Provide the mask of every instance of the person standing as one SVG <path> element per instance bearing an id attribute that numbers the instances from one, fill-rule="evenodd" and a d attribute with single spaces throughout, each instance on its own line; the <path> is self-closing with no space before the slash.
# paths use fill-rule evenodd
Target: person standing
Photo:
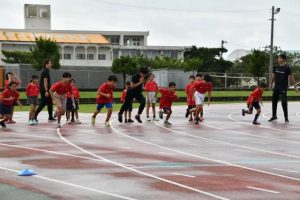
<path id="1" fill-rule="evenodd" d="M 137 115 L 136 114 L 135 119 L 140 123 L 142 123 L 140 116 L 142 113 L 145 107 L 145 98 L 143 95 L 143 86 L 145 82 L 146 78 L 148 74 L 148 68 L 146 67 L 141 67 L 140 72 L 132 76 L 132 83 L 130 87 L 128 88 L 124 104 L 122 106 L 118 114 L 118 120 L 121 124 L 123 122 L 123 118 L 122 116 L 124 112 L 130 108 L 134 99 L 138 101 L 140 104 Z"/>
<path id="2" fill-rule="evenodd" d="M 296 86 L 295 80 L 292 74 L 291 68 L 286 64 L 286 55 L 284 54 L 280 54 L 277 60 L 279 65 L 274 67 L 272 77 L 271 88 L 273 85 L 273 83 L 275 83 L 273 91 L 272 100 L 272 116 L 269 120 L 269 122 L 276 120 L 277 120 L 277 105 L 279 98 L 280 95 L 281 97 L 282 107 L 284 112 L 285 122 L 289 122 L 288 115 L 287 91 L 288 89 L 289 84 L 289 80 L 291 81 L 294 86 L 296 92 L 298 92 L 298 90 Z"/>
<path id="3" fill-rule="evenodd" d="M 43 68 L 41 71 L 39 87 L 40 87 L 40 91 L 41 99 L 38 107 L 35 113 L 35 120 L 37 120 L 37 118 L 38 114 L 42 111 L 45 106 L 47 106 L 48 110 L 48 121 L 51 122 L 56 120 L 53 116 L 53 103 L 51 97 L 49 93 L 49 90 L 51 86 L 50 70 L 52 67 L 52 61 L 49 59 L 45 59 L 43 64 Z"/>

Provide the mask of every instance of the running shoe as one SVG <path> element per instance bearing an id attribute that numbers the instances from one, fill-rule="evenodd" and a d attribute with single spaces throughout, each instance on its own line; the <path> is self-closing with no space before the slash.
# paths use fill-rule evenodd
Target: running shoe
<path id="1" fill-rule="evenodd" d="M 139 123 L 143 123 L 142 122 L 139 115 L 136 115 L 135 118 Z"/>
<path id="2" fill-rule="evenodd" d="M 91 122 L 92 126 L 95 126 L 95 117 L 91 117 Z"/>

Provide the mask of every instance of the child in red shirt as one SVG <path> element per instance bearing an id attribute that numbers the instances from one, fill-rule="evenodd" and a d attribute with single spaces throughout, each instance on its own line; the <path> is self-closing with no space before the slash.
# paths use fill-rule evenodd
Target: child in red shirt
<path id="1" fill-rule="evenodd" d="M 199 114 L 203 112 L 203 108 L 205 97 L 205 93 L 208 92 L 208 105 L 210 104 L 210 100 L 211 96 L 212 86 L 211 79 L 210 75 L 206 74 L 205 76 L 204 74 L 204 80 L 196 81 L 195 80 L 194 87 L 194 94 L 196 106 L 195 113 L 195 124 L 199 124 L 199 123 L 201 120 L 199 116 Z"/>
<path id="2" fill-rule="evenodd" d="M 98 91 L 97 104 L 97 110 L 96 110 L 91 118 L 91 123 L 94 127 L 95 123 L 95 121 L 97 114 L 101 112 L 101 110 L 105 105 L 107 109 L 107 115 L 105 123 L 105 126 L 109 127 L 110 125 L 109 121 L 112 114 L 112 109 L 113 93 L 115 86 L 117 82 L 117 77 L 113 75 L 112 75 L 108 77 L 108 82 L 103 83 L 99 88 Z"/>
<path id="3" fill-rule="evenodd" d="M 260 124 L 257 120 L 261 112 L 260 101 L 262 105 L 262 97 L 264 90 L 265 87 L 266 89 L 266 85 L 264 82 L 260 82 L 258 86 L 250 95 L 247 100 L 247 105 L 248 109 L 242 109 L 242 115 L 245 116 L 245 114 L 252 114 L 253 110 L 253 106 L 256 110 L 256 114 L 254 119 L 253 122 L 254 125 L 260 125 Z"/>
<path id="4" fill-rule="evenodd" d="M 195 81 L 195 77 L 196 76 L 192 75 L 189 77 L 189 81 L 190 81 L 186 86 L 185 91 L 187 98 L 187 104 L 188 106 L 185 116 L 187 119 L 190 114 L 190 118 L 189 121 L 193 121 L 193 114 L 189 111 L 197 106 L 195 104 L 194 93 L 193 85 Z"/>
<path id="5" fill-rule="evenodd" d="M 33 75 L 31 80 L 29 84 L 28 84 L 26 88 L 27 102 L 30 106 L 29 116 L 29 120 L 28 124 L 31 125 L 37 125 L 38 123 L 38 122 L 35 118 L 35 114 L 36 106 L 38 105 L 39 87 L 38 83 L 39 81 L 38 76 L 34 75 Z"/>
<path id="6" fill-rule="evenodd" d="M 170 82 L 169 84 L 169 88 L 161 88 L 156 92 L 156 96 L 158 92 L 161 93 L 160 102 L 160 107 L 159 116 L 162 120 L 163 118 L 163 114 L 167 114 L 166 118 L 164 122 L 165 125 L 168 126 L 173 125 L 167 121 L 169 120 L 169 119 L 172 113 L 172 109 L 171 108 L 173 101 L 175 101 L 178 99 L 175 91 L 176 89 L 176 85 L 174 82 Z"/>
<path id="7" fill-rule="evenodd" d="M 155 109 L 155 105 L 157 100 L 155 95 L 157 90 L 158 90 L 158 86 L 156 82 L 154 81 L 155 75 L 151 73 L 149 76 L 149 80 L 146 83 L 144 89 L 145 87 L 146 95 L 146 109 L 147 121 L 151 121 L 149 117 L 149 113 L 150 105 L 152 106 L 153 116 L 153 121 L 159 121 L 156 118 L 155 113 L 156 113 Z"/>
<path id="8" fill-rule="evenodd" d="M 124 113 L 125 123 L 131 123 L 135 122 L 131 119 L 132 105 L 132 103 L 130 107 L 129 105 L 128 111 L 127 109 Z M 126 96 L 128 88 L 131 86 L 131 82 L 127 81 L 125 87 L 126 87 L 122 92 L 122 94 L 120 100 L 123 104 L 125 101 Z"/>
<path id="9" fill-rule="evenodd" d="M 72 92 L 68 92 L 67 95 L 66 115 L 68 125 L 69 124 L 81 124 L 78 113 L 79 107 L 79 102 L 80 94 L 78 89 L 75 84 L 75 80 L 72 78 L 70 81 L 70 83 L 72 87 Z M 74 106 L 73 108 L 72 99 L 72 93 L 74 97 L 75 108 Z M 70 118 L 70 112 L 71 114 L 71 121 Z M 76 122 L 75 120 L 76 117 Z"/>
<path id="10" fill-rule="evenodd" d="M 5 89 L 2 93 L 0 97 L 1 102 L 0 103 L 0 120 L 1 118 L 0 124 L 4 129 L 6 126 L 5 122 L 10 119 L 11 119 L 12 109 L 16 102 L 22 109 L 22 105 L 19 100 L 19 94 L 17 90 L 17 83 L 13 82 L 10 82 L 8 85 L 8 89 Z"/>
<path id="11" fill-rule="evenodd" d="M 68 92 L 72 93 L 71 96 L 73 106 L 75 107 L 74 96 L 72 92 L 72 87 L 70 83 L 71 77 L 72 77 L 70 73 L 68 72 L 64 72 L 63 75 L 62 81 L 56 83 L 52 85 L 49 91 L 50 94 L 54 104 L 55 104 L 57 108 L 56 113 L 57 118 L 58 122 L 57 128 L 61 128 L 61 116 L 65 114 L 66 106 L 66 95 Z"/>

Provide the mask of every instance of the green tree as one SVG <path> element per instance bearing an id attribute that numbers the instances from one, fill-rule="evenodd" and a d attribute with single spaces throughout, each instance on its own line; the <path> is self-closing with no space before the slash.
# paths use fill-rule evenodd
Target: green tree
<path id="1" fill-rule="evenodd" d="M 136 73 L 138 69 L 137 60 L 134 58 L 127 56 L 121 56 L 121 57 L 114 60 L 112 66 L 112 72 L 118 74 L 122 74 L 123 78 L 123 85 L 125 88 L 126 79 L 127 75 L 132 75 Z"/>
<path id="2" fill-rule="evenodd" d="M 202 64 L 203 63 L 202 59 L 198 58 L 188 58 L 190 59 L 185 59 L 183 63 L 182 62 L 182 67 L 185 72 L 192 71 L 193 73 L 194 74 L 199 68 Z"/>
<path id="3" fill-rule="evenodd" d="M 33 61 L 32 63 L 34 68 L 38 70 L 40 70 L 42 69 L 44 60 L 48 58 L 52 60 L 54 69 L 59 69 L 60 67 L 60 62 L 59 64 L 60 56 L 59 49 L 57 43 L 51 39 L 50 38 L 46 38 L 41 37 L 37 38 L 36 39 L 36 43 L 34 47 L 30 50 L 32 54 Z"/>
<path id="4" fill-rule="evenodd" d="M 32 62 L 32 56 L 31 52 L 21 51 L 4 51 L 3 49 L 2 53 L 5 57 L 4 59 L 0 59 L 4 62 L 7 63 L 12 63 L 27 64 L 31 64 Z"/>
<path id="5" fill-rule="evenodd" d="M 259 83 L 259 78 L 264 76 L 267 71 L 268 67 L 268 64 L 269 56 L 266 52 L 254 49 L 250 55 L 250 60 L 249 65 L 250 63 L 249 69 L 250 73 L 255 77 L 257 78 L 257 82 Z"/>

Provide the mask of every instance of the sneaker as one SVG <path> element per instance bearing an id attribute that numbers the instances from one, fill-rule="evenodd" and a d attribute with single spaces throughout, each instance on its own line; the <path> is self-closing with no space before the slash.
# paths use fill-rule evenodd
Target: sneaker
<path id="1" fill-rule="evenodd" d="M 200 118 L 198 117 L 196 118 L 195 118 L 194 122 L 195 120 L 195 124 L 199 124 L 200 120 Z"/>
<path id="2" fill-rule="evenodd" d="M 110 127 L 110 122 L 108 121 L 104 123 L 106 124 L 105 125 L 106 127 Z"/>
<path id="3" fill-rule="evenodd" d="M 147 121 L 149 121 L 150 123 L 151 120 L 149 116 L 147 116 Z"/>
<path id="4" fill-rule="evenodd" d="M 48 122 L 55 122 L 57 120 L 54 118 L 50 118 L 49 117 Z"/>
<path id="5" fill-rule="evenodd" d="M 9 120 L 4 123 L 8 124 L 13 124 L 17 123 L 13 120 Z"/>
<path id="6" fill-rule="evenodd" d="M 285 122 L 288 123 L 289 123 L 289 119 L 287 118 L 285 118 Z"/>
<path id="7" fill-rule="evenodd" d="M 276 120 L 277 120 L 277 116 L 275 116 L 271 117 L 268 121 L 270 122 Z"/>
<path id="8" fill-rule="evenodd" d="M 245 116 L 246 111 L 243 109 L 242 110 L 242 116 Z"/>
<path id="9" fill-rule="evenodd" d="M 75 119 L 71 120 L 71 124 L 75 124 L 75 120 L 73 120 Z"/>
<path id="10" fill-rule="evenodd" d="M 122 115 L 118 115 L 118 120 L 121 124 L 123 121 Z"/>
<path id="11" fill-rule="evenodd" d="M 260 123 L 258 122 L 253 122 L 253 125 L 260 125 Z"/>
<path id="12" fill-rule="evenodd" d="M 187 121 L 192 122 L 193 120 L 193 118 L 191 116 L 190 119 Z"/>
<path id="13" fill-rule="evenodd" d="M 2 128 L 6 128 L 6 125 L 4 121 L 0 121 L 0 124 Z"/>
<path id="14" fill-rule="evenodd" d="M 135 118 L 139 123 L 143 123 L 142 122 L 139 115 L 136 115 Z"/>
<path id="15" fill-rule="evenodd" d="M 161 109 L 159 112 L 159 118 L 162 119 L 163 119 L 163 111 Z"/>
<path id="16" fill-rule="evenodd" d="M 205 118 L 201 117 L 199 119 L 200 122 L 204 121 L 204 119 Z"/>
<path id="17" fill-rule="evenodd" d="M 187 119 L 190 114 L 190 109 L 188 109 L 190 108 L 186 109 L 185 119 L 186 117 Z"/>
<path id="18" fill-rule="evenodd" d="M 34 121 L 33 120 L 29 120 L 28 124 L 30 125 L 34 125 Z"/>
<path id="19" fill-rule="evenodd" d="M 128 123 L 128 120 L 126 119 L 125 118 L 124 123 Z"/>
<path id="20" fill-rule="evenodd" d="M 135 122 L 131 119 L 128 119 L 127 122 L 129 123 L 133 123 Z"/>
<path id="21" fill-rule="evenodd" d="M 71 121 L 68 119 L 66 123 L 69 124 L 71 124 Z"/>
<path id="22" fill-rule="evenodd" d="M 167 121 L 166 121 L 164 121 L 164 125 L 169 126 L 173 125 L 169 122 Z"/>
<path id="23" fill-rule="evenodd" d="M 155 117 L 153 117 L 153 121 L 156 122 L 154 121 L 158 121 L 160 120 Z"/>
<path id="24" fill-rule="evenodd" d="M 81 122 L 78 118 L 75 122 L 75 124 L 81 124 Z"/>
<path id="25" fill-rule="evenodd" d="M 59 122 L 57 125 L 57 128 L 61 128 L 61 124 Z"/>
<path id="26" fill-rule="evenodd" d="M 91 117 L 91 122 L 92 126 L 95 126 L 95 117 Z"/>
<path id="27" fill-rule="evenodd" d="M 34 119 L 33 122 L 34 124 L 32 125 L 38 125 L 38 120 Z"/>

